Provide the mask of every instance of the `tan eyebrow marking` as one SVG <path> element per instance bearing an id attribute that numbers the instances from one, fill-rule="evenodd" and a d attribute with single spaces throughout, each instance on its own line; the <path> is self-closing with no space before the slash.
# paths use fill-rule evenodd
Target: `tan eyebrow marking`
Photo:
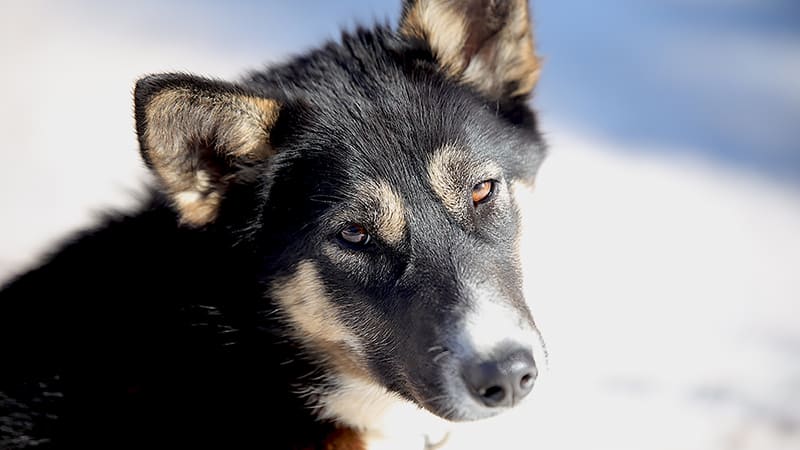
<path id="1" fill-rule="evenodd" d="M 428 176 L 430 184 L 435 194 L 439 197 L 450 214 L 456 217 L 462 217 L 465 213 L 463 193 L 456 174 L 465 169 L 465 158 L 455 146 L 448 144 L 438 149 L 433 155 L 427 167 Z"/>
<path id="2" fill-rule="evenodd" d="M 405 204 L 400 196 L 387 181 L 378 181 L 372 186 L 368 187 L 370 193 L 375 199 L 377 203 L 377 207 L 374 220 L 377 225 L 379 235 L 390 244 L 396 244 L 401 242 L 406 233 Z"/>

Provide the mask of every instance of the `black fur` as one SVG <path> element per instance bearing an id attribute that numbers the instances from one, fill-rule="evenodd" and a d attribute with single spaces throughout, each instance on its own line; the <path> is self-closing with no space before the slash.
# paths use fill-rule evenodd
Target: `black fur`
<path id="1" fill-rule="evenodd" d="M 337 426 L 314 417 L 307 399 L 296 396 L 297 387 L 317 383 L 326 370 L 294 337 L 266 293 L 271 284 L 292 273 L 300 260 L 316 260 L 322 280 L 334 295 L 336 314 L 363 340 L 379 326 L 393 337 L 373 344 L 367 362 L 370 371 L 384 386 L 413 401 L 442 383 L 421 354 L 434 343 L 447 341 L 446 331 L 419 322 L 446 323 L 450 314 L 466 307 L 461 298 L 462 280 L 452 274 L 497 281 L 497 289 L 525 312 L 513 244 L 519 227 L 516 211 L 483 206 L 465 221 L 453 220 L 424 181 L 430 154 L 445 144 L 464 147 L 476 162 L 491 161 L 501 167 L 505 190 L 512 181 L 531 181 L 544 154 L 536 122 L 523 97 L 492 100 L 443 74 L 426 44 L 385 27 L 357 31 L 277 67 L 251 73 L 234 85 L 185 75 L 155 76 L 139 82 L 136 92 L 138 130 L 141 138 L 146 119 L 143 107 L 160 89 L 185 83 L 208 90 L 276 99 L 282 107 L 269 136 L 277 155 L 247 166 L 257 176 L 230 185 L 215 222 L 199 227 L 182 226 L 169 198 L 156 187 L 139 211 L 109 215 L 96 227 L 72 238 L 37 267 L 11 281 L 0 293 L 0 444 L 1 448 L 93 448 L 216 445 L 222 448 L 319 448 Z M 407 218 L 409 236 L 397 245 L 376 241 L 364 249 L 344 263 L 323 256 L 320 249 L 334 241 L 344 224 L 333 219 L 343 210 L 352 211 L 360 196 L 353 188 L 366 180 L 387 180 L 410 206 Z M 355 210 L 350 221 L 369 221 Z M 410 381 L 406 375 L 410 370 L 424 374 Z M 436 403 L 423 405 L 436 412 Z"/>

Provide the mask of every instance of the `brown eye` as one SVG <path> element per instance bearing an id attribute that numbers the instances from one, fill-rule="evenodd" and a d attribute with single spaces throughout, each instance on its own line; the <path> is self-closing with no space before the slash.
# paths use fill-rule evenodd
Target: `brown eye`
<path id="1" fill-rule="evenodd" d="M 344 242 L 353 245 L 362 246 L 367 244 L 370 240 L 370 236 L 367 231 L 363 226 L 356 224 L 351 224 L 340 231 L 339 236 Z"/>
<path id="2" fill-rule="evenodd" d="M 474 207 L 489 200 L 494 192 L 495 188 L 495 180 L 487 180 L 473 186 L 471 195 Z"/>

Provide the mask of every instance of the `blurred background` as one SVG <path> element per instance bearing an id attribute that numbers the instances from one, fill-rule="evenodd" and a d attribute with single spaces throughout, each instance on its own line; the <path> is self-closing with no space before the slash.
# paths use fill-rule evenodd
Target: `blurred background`
<path id="1" fill-rule="evenodd" d="M 456 448 L 615 449 L 799 449 L 800 441 L 800 2 L 791 0 L 532 0 L 537 46 L 546 63 L 532 103 L 551 147 L 533 195 L 526 200 L 525 266 L 529 301 L 550 348 L 549 369 L 526 407 L 487 423 L 469 425 Z M 132 115 L 132 89 L 136 78 L 151 72 L 184 71 L 233 80 L 245 71 L 287 58 L 359 24 L 398 21 L 400 0 L 278 1 L 261 0 L 108 2 L 92 0 L 0 0 L 0 283 L 24 268 L 69 232 L 91 224 L 97 212 L 109 206 L 128 208 L 148 178 L 138 158 Z"/>

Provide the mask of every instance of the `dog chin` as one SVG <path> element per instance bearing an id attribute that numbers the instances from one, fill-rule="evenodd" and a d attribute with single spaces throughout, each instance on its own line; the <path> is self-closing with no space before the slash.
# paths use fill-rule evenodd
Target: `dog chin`
<path id="1" fill-rule="evenodd" d="M 441 396 L 438 401 L 432 402 L 420 403 L 423 407 L 431 413 L 441 418 L 451 422 L 470 422 L 477 421 L 494 417 L 510 409 L 505 407 L 488 408 L 475 401 L 468 392 L 464 391 L 463 394 L 450 394 Z"/>
<path id="2" fill-rule="evenodd" d="M 509 408 L 489 410 L 477 408 L 463 408 L 459 412 L 451 413 L 449 417 L 442 417 L 445 419 L 452 422 L 472 422 L 491 418 L 501 414 Z"/>

